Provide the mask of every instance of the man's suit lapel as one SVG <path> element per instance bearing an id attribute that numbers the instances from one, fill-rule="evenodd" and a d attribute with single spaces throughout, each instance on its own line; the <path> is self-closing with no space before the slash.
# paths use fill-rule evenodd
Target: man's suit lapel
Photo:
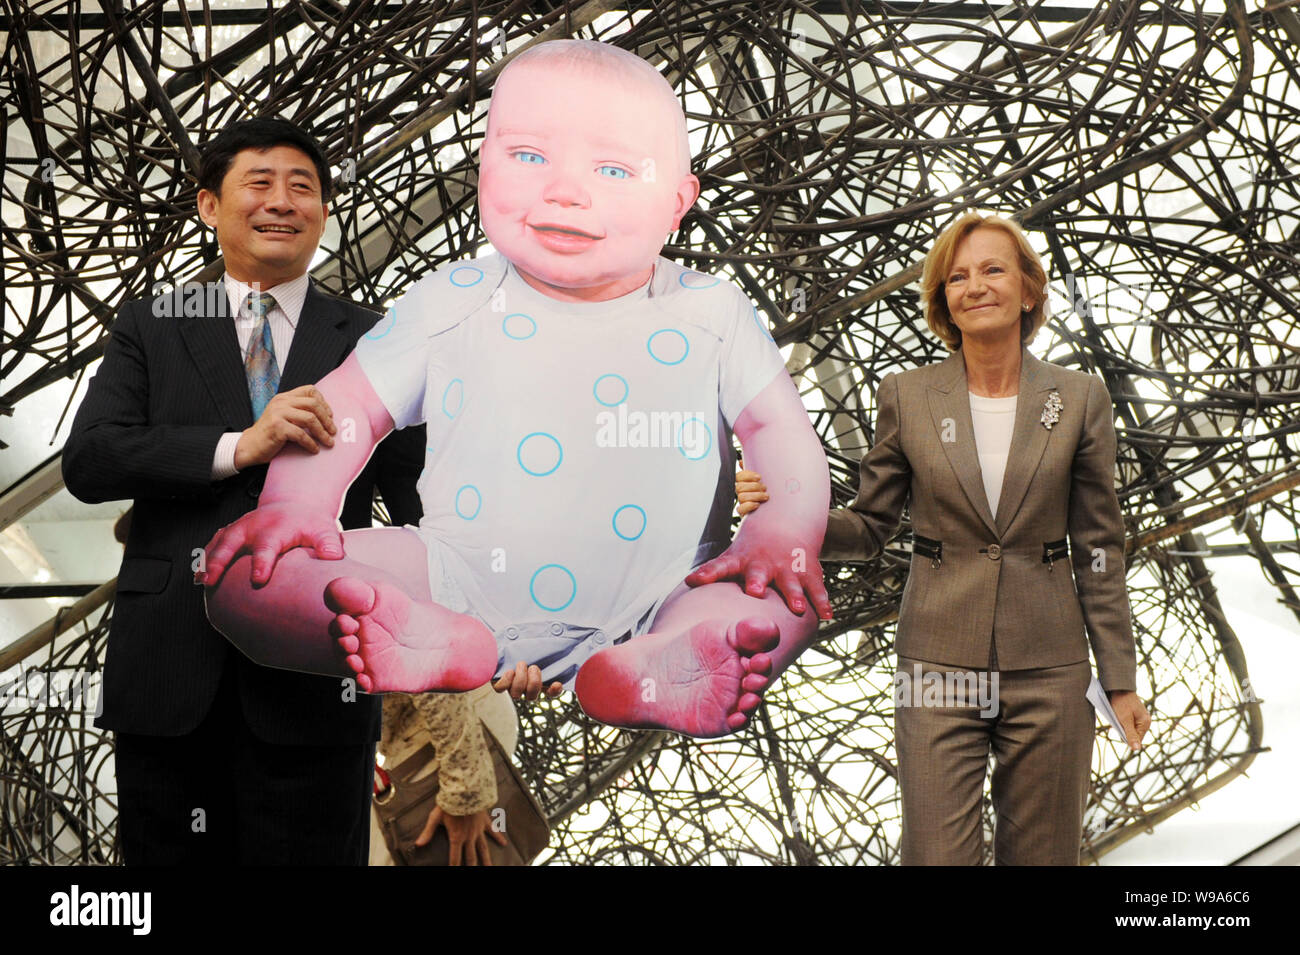
<path id="1" fill-rule="evenodd" d="M 1034 358 L 1027 350 L 1023 350 L 1015 426 L 999 498 L 997 525 L 998 532 L 1002 533 L 1009 527 L 1020 507 L 1048 443 L 1050 431 L 1040 422 L 1047 393 L 1055 387 L 1051 365 Z"/>
<path id="2" fill-rule="evenodd" d="M 181 337 L 221 416 L 223 423 L 234 430 L 242 431 L 253 424 L 251 402 L 231 306 L 223 282 L 204 287 L 202 294 L 209 295 L 208 290 L 215 287 L 217 291 L 212 297 L 215 309 L 204 317 L 178 318 Z"/>
<path id="3" fill-rule="evenodd" d="M 350 349 L 351 341 L 343 329 L 348 317 L 337 302 L 319 292 L 310 282 L 287 360 L 282 364 L 279 391 L 284 392 L 305 384 L 314 384 L 339 365 L 340 359 Z"/>
<path id="4" fill-rule="evenodd" d="M 937 367 L 935 381 L 928 387 L 928 402 L 936 434 L 950 465 L 971 505 L 992 534 L 997 532 L 985 491 L 975 443 L 972 417 L 966 382 L 964 358 L 961 352 L 956 351 Z"/>

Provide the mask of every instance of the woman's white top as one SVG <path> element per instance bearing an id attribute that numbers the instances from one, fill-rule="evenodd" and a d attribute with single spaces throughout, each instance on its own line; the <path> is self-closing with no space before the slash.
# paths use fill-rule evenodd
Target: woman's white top
<path id="1" fill-rule="evenodd" d="M 996 519 L 998 503 L 1014 429 L 1017 397 L 991 398 L 980 396 L 970 392 L 969 396 L 977 451 L 985 489 L 992 516 Z"/>

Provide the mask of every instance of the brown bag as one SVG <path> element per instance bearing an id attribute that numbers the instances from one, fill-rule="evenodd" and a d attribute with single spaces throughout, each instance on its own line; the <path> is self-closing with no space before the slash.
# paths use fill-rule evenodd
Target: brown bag
<path id="1" fill-rule="evenodd" d="M 374 797 L 373 803 L 385 841 L 395 865 L 428 866 L 447 866 L 451 847 L 445 828 L 439 825 L 428 845 L 416 846 L 415 841 L 425 826 L 439 790 L 439 774 L 436 770 L 422 779 L 411 781 L 435 756 L 433 744 L 428 743 L 389 772 L 389 787 Z M 498 796 L 496 807 L 489 811 L 493 825 L 503 825 L 507 845 L 502 845 L 489 836 L 487 842 L 493 866 L 527 866 L 549 843 L 549 827 L 542 807 L 525 783 L 519 771 L 485 725 L 482 733 L 493 759 Z"/>

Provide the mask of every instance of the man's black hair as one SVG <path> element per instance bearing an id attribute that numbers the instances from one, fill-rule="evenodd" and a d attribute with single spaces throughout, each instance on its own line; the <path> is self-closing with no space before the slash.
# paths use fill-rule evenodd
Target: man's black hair
<path id="1" fill-rule="evenodd" d="M 256 118 L 234 122 L 226 127 L 206 144 L 201 154 L 198 181 L 200 189 L 206 189 L 219 196 L 221 184 L 236 155 L 243 150 L 252 149 L 262 152 L 278 146 L 290 146 L 298 149 L 311 158 L 316 168 L 321 186 L 322 202 L 328 202 L 331 194 L 331 180 L 325 155 L 314 138 L 294 123 L 275 118 Z"/>

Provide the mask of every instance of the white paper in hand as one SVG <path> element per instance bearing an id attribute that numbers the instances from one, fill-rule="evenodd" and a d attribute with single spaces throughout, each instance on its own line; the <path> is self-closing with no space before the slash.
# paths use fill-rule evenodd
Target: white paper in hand
<path id="1" fill-rule="evenodd" d="M 1127 739 L 1126 732 L 1119 719 L 1109 702 L 1107 695 L 1098 678 L 1094 675 L 1091 680 L 1089 687 L 1086 693 L 1086 697 L 1098 714 L 1108 721 L 1119 733 L 1121 741 Z"/>

